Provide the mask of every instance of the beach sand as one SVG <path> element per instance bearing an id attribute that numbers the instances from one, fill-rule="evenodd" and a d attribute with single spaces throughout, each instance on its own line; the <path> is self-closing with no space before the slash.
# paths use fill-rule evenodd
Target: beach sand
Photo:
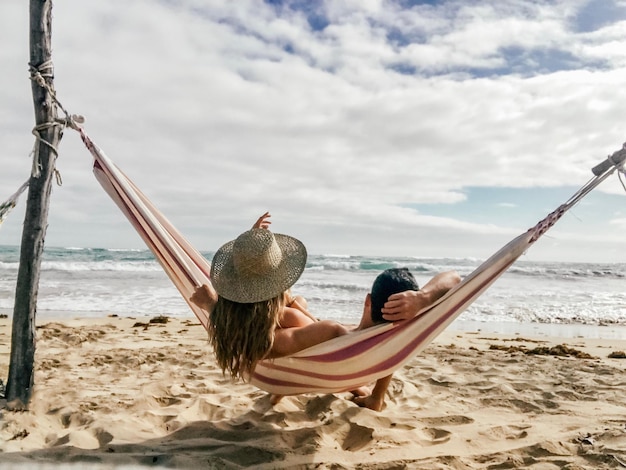
<path id="1" fill-rule="evenodd" d="M 376 412 L 355 406 L 349 394 L 289 396 L 272 408 L 267 394 L 251 386 L 227 380 L 215 366 L 204 329 L 194 320 L 170 318 L 167 323 L 149 323 L 150 318 L 109 318 L 38 322 L 35 385 L 29 411 L 10 411 L 0 400 L 0 468 L 139 468 L 143 466 L 177 468 L 226 468 L 497 469 L 520 468 L 545 469 L 593 469 L 626 468 L 626 359 L 608 357 L 626 349 L 625 340 L 537 337 L 447 330 L 421 354 L 394 375 L 384 411 Z M 10 347 L 10 319 L 0 319 L 0 377 L 7 379 Z M 527 351 L 555 352 L 561 344 L 590 356 L 531 354 Z"/>

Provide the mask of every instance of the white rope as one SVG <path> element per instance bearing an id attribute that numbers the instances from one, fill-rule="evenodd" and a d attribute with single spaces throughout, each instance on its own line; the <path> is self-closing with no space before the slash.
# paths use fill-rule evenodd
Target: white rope
<path id="1" fill-rule="evenodd" d="M 10 211 L 15 207 L 20 196 L 25 190 L 29 185 L 29 180 L 27 180 L 19 189 L 4 202 L 0 204 L 0 226 L 7 216 Z"/>
<path id="2" fill-rule="evenodd" d="M 31 154 L 33 157 L 33 163 L 31 173 L 33 177 L 38 178 L 41 173 L 41 162 L 36 158 L 39 154 L 39 147 L 41 143 L 48 146 L 57 158 L 59 154 L 57 148 L 42 137 L 41 132 L 48 129 L 60 128 L 59 133 L 59 141 L 62 139 L 64 128 L 69 127 L 74 129 L 78 129 L 78 124 L 84 122 L 84 117 L 77 115 L 71 115 L 63 106 L 57 98 L 55 91 L 45 79 L 53 77 L 53 62 L 49 60 L 36 67 L 30 64 L 31 80 L 35 82 L 49 93 L 54 103 L 65 115 L 65 119 L 59 119 L 42 123 L 34 127 L 32 132 L 36 139 Z M 54 172 L 56 177 L 57 185 L 62 185 L 62 179 L 59 171 L 55 167 Z"/>
<path id="3" fill-rule="evenodd" d="M 57 123 L 61 124 L 65 127 L 70 127 L 76 130 L 79 128 L 78 124 L 84 123 L 84 116 L 69 113 L 58 99 L 56 95 L 56 91 L 47 83 L 44 77 L 52 78 L 53 74 L 52 72 L 45 73 L 41 71 L 48 69 L 52 70 L 52 61 L 48 61 L 36 68 L 31 65 L 31 79 L 47 90 L 55 104 L 61 109 L 65 116 L 65 119 L 57 120 Z"/>
<path id="4" fill-rule="evenodd" d="M 31 173 L 32 177 L 38 178 L 41 173 L 41 162 L 36 158 L 39 154 L 39 145 L 42 143 L 48 146 L 55 155 L 58 156 L 58 150 L 49 142 L 42 137 L 40 132 L 46 129 L 57 127 L 61 127 L 60 134 L 61 135 L 65 127 L 64 125 L 54 122 L 46 122 L 33 127 L 32 133 L 36 138 L 33 148 L 30 155 L 33 157 L 33 163 Z M 55 167 L 54 172 L 58 175 L 58 171 Z"/>
<path id="5" fill-rule="evenodd" d="M 608 157 L 609 162 L 614 166 L 605 170 L 600 174 L 593 177 L 582 187 L 567 201 L 541 221 L 533 228 L 531 229 L 534 233 L 530 241 L 534 242 L 541 236 L 561 218 L 563 214 L 576 204 L 589 193 L 616 171 L 618 171 L 618 175 L 624 172 L 624 166 L 626 162 L 623 158 L 620 161 L 618 157 L 623 157 L 623 152 L 626 151 L 626 143 L 621 150 Z M 620 180 L 626 191 L 626 186 L 622 181 L 620 176 Z M 616 156 L 618 160 L 614 160 Z"/>
<path id="6" fill-rule="evenodd" d="M 626 178 L 626 170 L 625 172 L 623 165 L 622 168 L 618 169 L 618 178 L 624 189 L 626 192 L 626 184 L 623 179 L 622 176 L 623 174 Z"/>

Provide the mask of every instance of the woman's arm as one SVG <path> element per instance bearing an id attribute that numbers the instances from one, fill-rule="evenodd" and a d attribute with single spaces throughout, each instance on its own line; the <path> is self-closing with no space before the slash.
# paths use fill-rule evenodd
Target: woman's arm
<path id="1" fill-rule="evenodd" d="M 210 313 L 215 305 L 216 304 L 218 295 L 214 288 L 209 284 L 204 284 L 201 286 L 197 287 L 195 292 L 192 295 L 189 300 L 199 307 L 205 310 Z"/>
<path id="2" fill-rule="evenodd" d="M 252 227 L 253 229 L 258 228 L 268 229 L 271 222 L 269 219 L 272 215 L 268 212 L 266 212 L 261 216 L 259 217 Z"/>
<path id="3" fill-rule="evenodd" d="M 274 343 L 269 358 L 275 358 L 292 354 L 328 340 L 348 333 L 348 329 L 339 323 L 329 320 L 322 320 L 303 327 L 298 327 L 279 329 L 275 331 Z"/>
<path id="4" fill-rule="evenodd" d="M 308 305 L 306 300 L 301 296 L 296 296 L 291 298 L 287 306 L 298 310 L 301 312 L 313 321 L 318 321 L 318 319 L 311 314 L 307 309 Z"/>
<path id="5" fill-rule="evenodd" d="M 217 301 L 218 295 L 212 285 L 208 284 L 204 284 L 204 285 L 197 287 L 195 292 L 192 295 L 189 300 L 199 307 L 209 312 L 209 314 Z M 266 212 L 260 216 L 254 224 L 252 228 L 260 228 L 267 229 L 271 223 L 269 219 L 272 215 L 268 212 Z"/>

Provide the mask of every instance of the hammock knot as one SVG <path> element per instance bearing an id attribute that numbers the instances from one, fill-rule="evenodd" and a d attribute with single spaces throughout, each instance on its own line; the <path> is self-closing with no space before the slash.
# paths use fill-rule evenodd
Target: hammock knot
<path id="1" fill-rule="evenodd" d="M 567 204 L 563 204 L 552 212 L 542 220 L 534 227 L 529 231 L 533 231 L 533 235 L 530 240 L 531 244 L 536 241 L 549 229 L 559 220 L 568 209 Z"/>
<path id="2" fill-rule="evenodd" d="M 63 125 L 64 128 L 67 127 L 80 132 L 81 126 L 85 121 L 85 119 L 82 115 L 72 114 L 73 115 L 68 115 L 64 118 L 57 118 L 57 122 Z"/>
<path id="3" fill-rule="evenodd" d="M 624 152 L 626 152 L 626 143 L 624 143 L 621 150 L 614 153 L 608 156 L 607 158 L 612 165 L 618 168 L 623 169 L 624 167 L 624 163 L 623 158 L 621 162 L 619 158 L 620 157 L 622 157 Z"/>
<path id="4" fill-rule="evenodd" d="M 31 154 L 33 157 L 33 164 L 31 173 L 33 177 L 38 178 L 41 173 L 41 162 L 37 159 L 38 155 L 39 145 L 42 143 L 50 148 L 50 150 L 54 153 L 55 157 L 58 156 L 58 151 L 56 147 L 48 141 L 42 137 L 41 132 L 47 129 L 60 127 L 59 135 L 59 139 L 61 138 L 63 130 L 65 126 L 58 122 L 49 121 L 37 125 L 33 128 L 32 133 L 36 137 Z"/>
<path id="5" fill-rule="evenodd" d="M 58 151 L 56 147 L 42 137 L 41 131 L 53 128 L 59 128 L 59 140 L 62 138 L 64 129 L 68 127 L 78 131 L 80 130 L 80 124 L 84 123 L 84 117 L 80 115 L 70 114 L 63 106 L 58 99 L 55 91 L 47 79 L 52 79 L 54 76 L 54 68 L 52 60 L 48 60 L 37 66 L 29 64 L 31 80 L 47 91 L 53 102 L 63 113 L 65 117 L 61 119 L 57 118 L 53 121 L 46 122 L 35 126 L 32 132 L 36 138 L 31 155 L 38 156 L 39 145 L 42 143 L 48 146 L 57 158 L 58 156 Z M 32 176 L 38 178 L 41 173 L 41 162 L 34 158 L 31 172 Z M 55 167 L 54 171 L 58 185 L 62 186 L 62 180 L 59 171 Z"/>
<path id="6" fill-rule="evenodd" d="M 49 87 L 46 78 L 50 79 L 54 77 L 54 69 L 53 62 L 49 60 L 44 62 L 38 66 L 36 66 L 29 62 L 29 68 L 31 76 L 31 80 L 35 81 L 38 84 L 43 88 Z"/>

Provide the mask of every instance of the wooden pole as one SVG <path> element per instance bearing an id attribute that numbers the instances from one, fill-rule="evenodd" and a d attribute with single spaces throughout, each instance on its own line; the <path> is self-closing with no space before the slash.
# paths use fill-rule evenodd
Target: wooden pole
<path id="1" fill-rule="evenodd" d="M 41 262 L 47 225 L 49 202 L 56 161 L 56 148 L 60 139 L 60 128 L 55 124 L 57 117 L 56 106 L 53 102 L 50 90 L 53 90 L 53 71 L 51 57 L 51 42 L 52 0 L 30 0 L 30 60 L 33 98 L 36 127 L 40 135 L 33 157 L 39 166 L 39 174 L 33 174 L 30 179 L 26 212 L 22 235 L 20 257 L 16 288 L 12 327 L 11 351 L 8 380 L 6 390 L 7 406 L 13 409 L 24 409 L 28 407 L 34 383 L 35 329 L 35 321 Z M 43 79 L 50 88 L 46 89 L 35 78 Z"/>

